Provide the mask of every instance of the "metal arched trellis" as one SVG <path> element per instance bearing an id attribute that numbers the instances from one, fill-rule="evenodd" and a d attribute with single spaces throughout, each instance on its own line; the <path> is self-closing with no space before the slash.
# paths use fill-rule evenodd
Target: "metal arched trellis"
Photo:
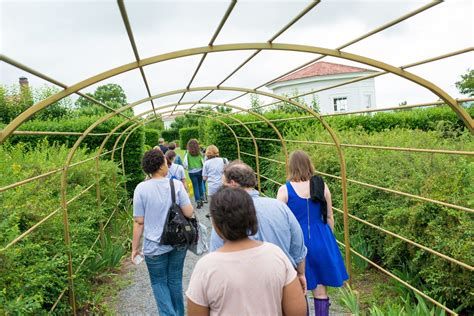
<path id="1" fill-rule="evenodd" d="M 341 180 L 342 194 L 342 209 L 334 208 L 344 216 L 344 241 L 346 265 L 350 273 L 351 268 L 350 259 L 351 252 L 436 305 L 454 315 L 454 311 L 352 249 L 349 243 L 349 218 L 401 240 L 470 271 L 474 271 L 472 266 L 350 214 L 348 208 L 347 182 L 458 210 L 473 213 L 472 209 L 421 196 L 395 190 L 347 178 L 344 151 L 345 147 L 375 150 L 390 150 L 425 153 L 474 156 L 473 152 L 447 150 L 390 147 L 349 144 L 341 143 L 336 133 L 324 119 L 325 115 L 320 115 L 312 109 L 293 100 L 308 93 L 289 98 L 259 90 L 267 83 L 255 88 L 229 87 L 222 84 L 258 54 L 263 51 L 280 51 L 303 52 L 321 55 L 311 62 L 330 56 L 357 62 L 377 68 L 380 72 L 310 92 L 314 93 L 389 73 L 401 77 L 429 90 L 442 101 L 396 107 L 396 109 L 441 105 L 448 105 L 464 123 L 467 129 L 474 133 L 474 124 L 472 118 L 459 103 L 474 99 L 456 100 L 435 84 L 406 70 L 408 68 L 465 53 L 474 51 L 472 47 L 414 63 L 398 67 L 367 57 L 343 51 L 347 47 L 441 3 L 443 1 L 433 1 L 334 49 L 305 45 L 299 45 L 273 42 L 302 17 L 318 5 L 319 1 L 312 1 L 297 15 L 265 43 L 242 43 L 219 45 L 214 45 L 214 42 L 238 1 L 231 1 L 208 45 L 158 55 L 144 59 L 140 58 L 126 10 L 124 2 L 119 0 L 118 4 L 135 57 L 135 61 L 101 73 L 72 85 L 68 86 L 6 56 L 0 54 L 0 60 L 29 72 L 63 88 L 63 90 L 33 105 L 8 124 L 0 133 L 0 143 L 4 143 L 11 135 L 77 135 L 78 139 L 70 150 L 62 168 L 28 178 L 0 188 L 0 193 L 61 172 L 61 207 L 52 212 L 0 249 L 0 253 L 13 246 L 62 210 L 64 229 L 64 240 L 68 250 L 68 287 L 63 290 L 51 310 L 54 310 L 67 290 L 72 310 L 75 314 L 77 309 L 74 291 L 74 280 L 87 258 L 87 254 L 75 270 L 72 264 L 71 240 L 69 230 L 68 205 L 82 196 L 92 188 L 96 187 L 96 195 L 98 206 L 103 202 L 100 189 L 100 179 L 96 175 L 95 182 L 71 199 L 67 201 L 68 177 L 68 169 L 95 159 L 95 169 L 97 175 L 100 168 L 100 157 L 110 153 L 112 161 L 116 151 L 121 150 L 121 158 L 122 170 L 125 175 L 124 152 L 127 141 L 134 131 L 152 121 L 166 116 L 189 115 L 204 117 L 224 125 L 231 133 L 235 139 L 238 159 L 243 154 L 255 157 L 259 191 L 261 189 L 259 163 L 259 158 L 288 167 L 287 143 L 303 143 L 336 147 L 340 166 L 340 176 L 319 172 L 325 176 Z M 256 94 L 278 100 L 260 107 L 264 108 L 279 102 L 286 102 L 304 111 L 309 115 L 296 119 L 315 119 L 319 121 L 331 137 L 332 142 L 287 140 L 273 123 L 293 120 L 289 119 L 270 120 L 260 113 L 236 105 L 232 103 L 236 98 L 223 102 L 203 100 L 214 91 L 229 91 L 242 93 L 239 97 L 248 94 Z M 92 124 L 83 133 L 18 131 L 19 127 L 35 114 L 74 92 L 111 111 Z M 115 110 L 79 91 L 107 79 L 134 69 L 139 69 L 149 96 Z M 166 61 L 196 55 L 202 56 L 186 88 L 170 91 L 163 91 L 156 95 L 152 95 L 143 69 L 147 66 Z M 255 52 L 215 86 L 199 87 L 192 87 L 192 83 L 207 56 L 212 53 L 248 50 Z M 94 134 L 92 130 L 102 123 L 119 115 L 126 119 L 106 134 L 94 157 L 75 163 L 71 163 L 75 153 L 85 138 Z M 280 142 L 286 161 L 280 161 L 260 156 L 257 141 L 271 141 Z M 276 134 L 277 138 L 257 138 L 248 125 L 260 123 L 268 125 Z M 151 102 L 152 109 L 131 117 L 124 114 L 124 112 L 146 102 Z M 180 101 L 170 104 L 156 106 L 154 100 L 181 93 Z M 239 139 L 250 139 L 254 146 L 255 154 L 241 152 Z M 201 100 L 182 102 L 185 93 L 198 92 L 208 92 Z M 258 120 L 251 122 L 244 122 L 234 115 L 242 112 L 255 116 Z M 105 146 L 112 136 L 118 134 L 111 151 L 103 152 Z M 216 112 L 216 108 L 221 105 L 237 110 L 228 114 Z M 248 133 L 249 137 L 243 137 L 235 132 L 232 126 L 241 126 Z M 387 108 L 344 113 L 348 114 L 367 113 L 395 109 Z M 91 248 L 92 249 L 114 214 L 101 226 L 99 234 Z M 212 105 L 211 109 L 193 108 L 198 105 Z M 143 120 L 144 116 L 151 113 L 155 115 Z M 264 178 L 268 181 L 278 184 L 274 179 Z M 129 122 L 133 122 L 122 131 L 120 130 Z M 291 73 L 295 69 L 269 82 Z M 225 119 L 231 120 L 236 123 L 229 123 Z M 184 109 L 177 108 L 185 105 Z"/>

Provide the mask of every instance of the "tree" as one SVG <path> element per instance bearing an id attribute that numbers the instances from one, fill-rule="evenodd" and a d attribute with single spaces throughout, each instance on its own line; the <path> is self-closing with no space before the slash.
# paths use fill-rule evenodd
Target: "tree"
<path id="1" fill-rule="evenodd" d="M 274 111 L 288 113 L 292 114 L 293 113 L 303 114 L 307 113 L 307 111 L 288 102 L 283 101 L 278 103 L 277 103 L 275 107 L 274 106 Z M 295 89 L 291 97 L 287 94 L 283 94 L 283 96 L 287 98 L 291 98 L 291 100 L 300 104 L 304 106 L 309 107 L 308 106 L 305 101 L 304 97 L 298 97 L 299 93 L 297 89 Z"/>
<path id="2" fill-rule="evenodd" d="M 263 109 L 261 108 L 262 104 L 262 103 L 259 98 L 259 95 L 255 94 L 250 94 L 250 97 L 251 109 L 253 112 L 262 114 L 263 113 Z"/>
<path id="3" fill-rule="evenodd" d="M 457 88 L 461 94 L 467 95 L 470 97 L 474 96 L 474 70 L 468 69 L 466 74 L 462 75 L 461 76 L 461 80 L 455 83 L 455 84 Z"/>
<path id="4" fill-rule="evenodd" d="M 111 83 L 104 85 L 98 87 L 93 94 L 89 93 L 85 94 L 108 106 L 114 109 L 117 109 L 127 104 L 127 98 L 125 93 L 123 89 L 120 85 Z M 78 114 L 83 115 L 102 115 L 110 111 L 103 107 L 81 96 L 75 103 L 78 110 Z M 127 115 L 132 116 L 134 110 L 130 109 L 122 113 Z"/>
<path id="5" fill-rule="evenodd" d="M 60 91 L 58 88 L 46 85 L 36 88 L 25 85 L 20 87 L 16 86 L 10 86 L 0 85 L 0 122 L 6 124 L 12 121 L 16 117 L 34 104 L 51 96 Z M 60 119 L 69 116 L 71 112 L 72 103 L 70 98 L 66 97 L 50 105 L 34 115 L 31 119 L 47 120 Z"/>

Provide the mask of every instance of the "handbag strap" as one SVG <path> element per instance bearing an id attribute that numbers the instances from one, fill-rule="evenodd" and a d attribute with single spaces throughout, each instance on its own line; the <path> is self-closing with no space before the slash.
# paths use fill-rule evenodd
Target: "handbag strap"
<path id="1" fill-rule="evenodd" d="M 175 194 L 174 180 L 171 177 L 170 182 L 171 193 L 172 203 L 174 204 L 176 203 Z"/>

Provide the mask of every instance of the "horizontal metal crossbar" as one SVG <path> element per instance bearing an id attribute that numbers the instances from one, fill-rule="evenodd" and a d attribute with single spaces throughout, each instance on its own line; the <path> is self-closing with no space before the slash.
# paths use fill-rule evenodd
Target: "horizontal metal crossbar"
<path id="1" fill-rule="evenodd" d="M 445 150 L 443 149 L 427 149 L 419 148 L 401 147 L 379 146 L 374 145 L 352 144 L 347 144 L 341 143 L 340 146 L 343 147 L 365 149 L 375 149 L 395 151 L 415 152 L 426 153 L 446 154 L 461 155 L 465 155 L 470 156 L 474 155 L 474 152 L 470 151 Z M 285 139 L 286 142 L 291 143 L 313 144 L 329 146 L 336 146 L 334 143 L 304 140 L 291 140 Z M 280 141 L 279 139 L 265 138 L 261 138 L 255 137 L 255 140 L 268 141 Z M 246 137 L 236 137 L 240 139 L 248 140 L 252 138 Z M 265 159 L 263 156 L 259 158 Z M 280 163 L 282 161 L 277 161 Z"/>
<path id="2" fill-rule="evenodd" d="M 25 131 L 19 130 L 13 132 L 13 135 L 53 135 L 74 136 L 81 136 L 84 134 L 81 132 L 65 132 L 45 131 Z M 90 133 L 86 136 L 105 136 L 109 135 L 109 133 Z M 118 135 L 121 133 L 114 133 L 111 135 Z"/>
<path id="3" fill-rule="evenodd" d="M 60 168 L 53 170 L 33 177 L 19 181 L 15 183 L 0 188 L 0 193 L 7 190 L 26 184 L 35 180 L 41 179 L 62 171 L 63 169 L 64 168 Z M 81 161 L 77 162 L 70 165 L 70 167 L 72 167 L 77 166 L 92 160 L 96 159 L 96 157 L 92 157 Z M 111 150 L 101 154 L 100 156 L 104 156 L 114 151 L 112 150 Z M 120 149 L 123 147 L 120 147 L 115 149 L 115 151 Z"/>
<path id="4" fill-rule="evenodd" d="M 24 238 L 39 227 L 39 226 L 57 213 L 63 208 L 59 207 L 41 220 L 17 237 L 4 247 L 5 248 L 0 249 L 0 253 L 3 252 Z M 95 184 L 96 183 L 94 183 L 82 191 L 77 195 L 72 198 L 68 201 L 67 200 L 67 205 L 68 205 L 75 201 L 84 194 L 92 188 Z"/>
<path id="5" fill-rule="evenodd" d="M 362 255 L 350 247 L 350 251 L 357 256 L 384 273 L 390 277 L 396 280 L 406 287 L 410 289 L 429 301 L 439 307 L 445 310 L 451 314 L 452 315 L 458 315 L 458 314 L 444 305 L 435 300 L 418 289 L 414 287 L 408 283 L 384 268 Z M 343 243 L 338 240 L 336 240 L 338 244 L 345 248 L 345 247 L 344 243 Z"/>
<path id="6" fill-rule="evenodd" d="M 404 237 L 383 228 L 360 218 L 349 213 L 348 215 L 349 217 L 362 223 L 385 233 L 408 243 L 433 254 L 439 257 L 449 261 L 469 270 L 474 272 L 474 267 L 467 264 L 463 262 L 443 254 L 437 251 L 422 245 Z M 344 212 L 340 209 L 333 206 L 332 208 L 338 212 L 343 214 Z"/>
<path id="7" fill-rule="evenodd" d="M 421 196 L 408 193 L 400 191 L 379 186 L 359 181 L 347 178 L 347 182 L 358 184 L 367 187 L 377 189 L 383 191 L 416 199 L 431 203 L 437 204 L 443 206 L 471 213 L 474 213 L 474 210 L 470 208 L 453 204 L 432 199 Z M 322 172 L 316 170 L 315 173 L 341 180 L 341 177 L 335 175 Z M 266 159 L 263 157 L 258 157 L 261 159 Z M 283 163 L 285 162 L 279 161 L 277 163 Z M 282 183 L 276 182 L 278 184 L 282 185 Z M 264 177 L 263 175 L 260 176 Z M 275 182 L 274 180 L 271 181 Z M 249 155 L 251 154 L 246 154 Z"/>

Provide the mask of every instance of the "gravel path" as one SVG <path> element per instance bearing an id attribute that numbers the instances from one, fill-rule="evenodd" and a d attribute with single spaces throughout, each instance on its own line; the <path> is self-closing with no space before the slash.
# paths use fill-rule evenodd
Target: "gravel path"
<path id="1" fill-rule="evenodd" d="M 130 285 L 120 291 L 117 298 L 115 299 L 114 314 L 119 315 L 158 315 L 157 309 L 150 284 L 147 268 L 144 262 L 137 266 L 129 264 L 125 267 L 126 273 L 125 277 L 129 279 Z M 193 268 L 200 256 L 197 256 L 188 251 L 185 262 L 183 277 L 183 289 L 186 291 Z M 208 212 L 208 204 L 204 204 L 204 207 L 197 212 L 199 221 L 209 228 L 211 224 L 209 220 L 205 216 Z M 331 308 L 331 315 L 347 315 L 342 308 L 333 301 Z M 312 299 L 310 299 L 310 310 L 313 310 Z"/>

